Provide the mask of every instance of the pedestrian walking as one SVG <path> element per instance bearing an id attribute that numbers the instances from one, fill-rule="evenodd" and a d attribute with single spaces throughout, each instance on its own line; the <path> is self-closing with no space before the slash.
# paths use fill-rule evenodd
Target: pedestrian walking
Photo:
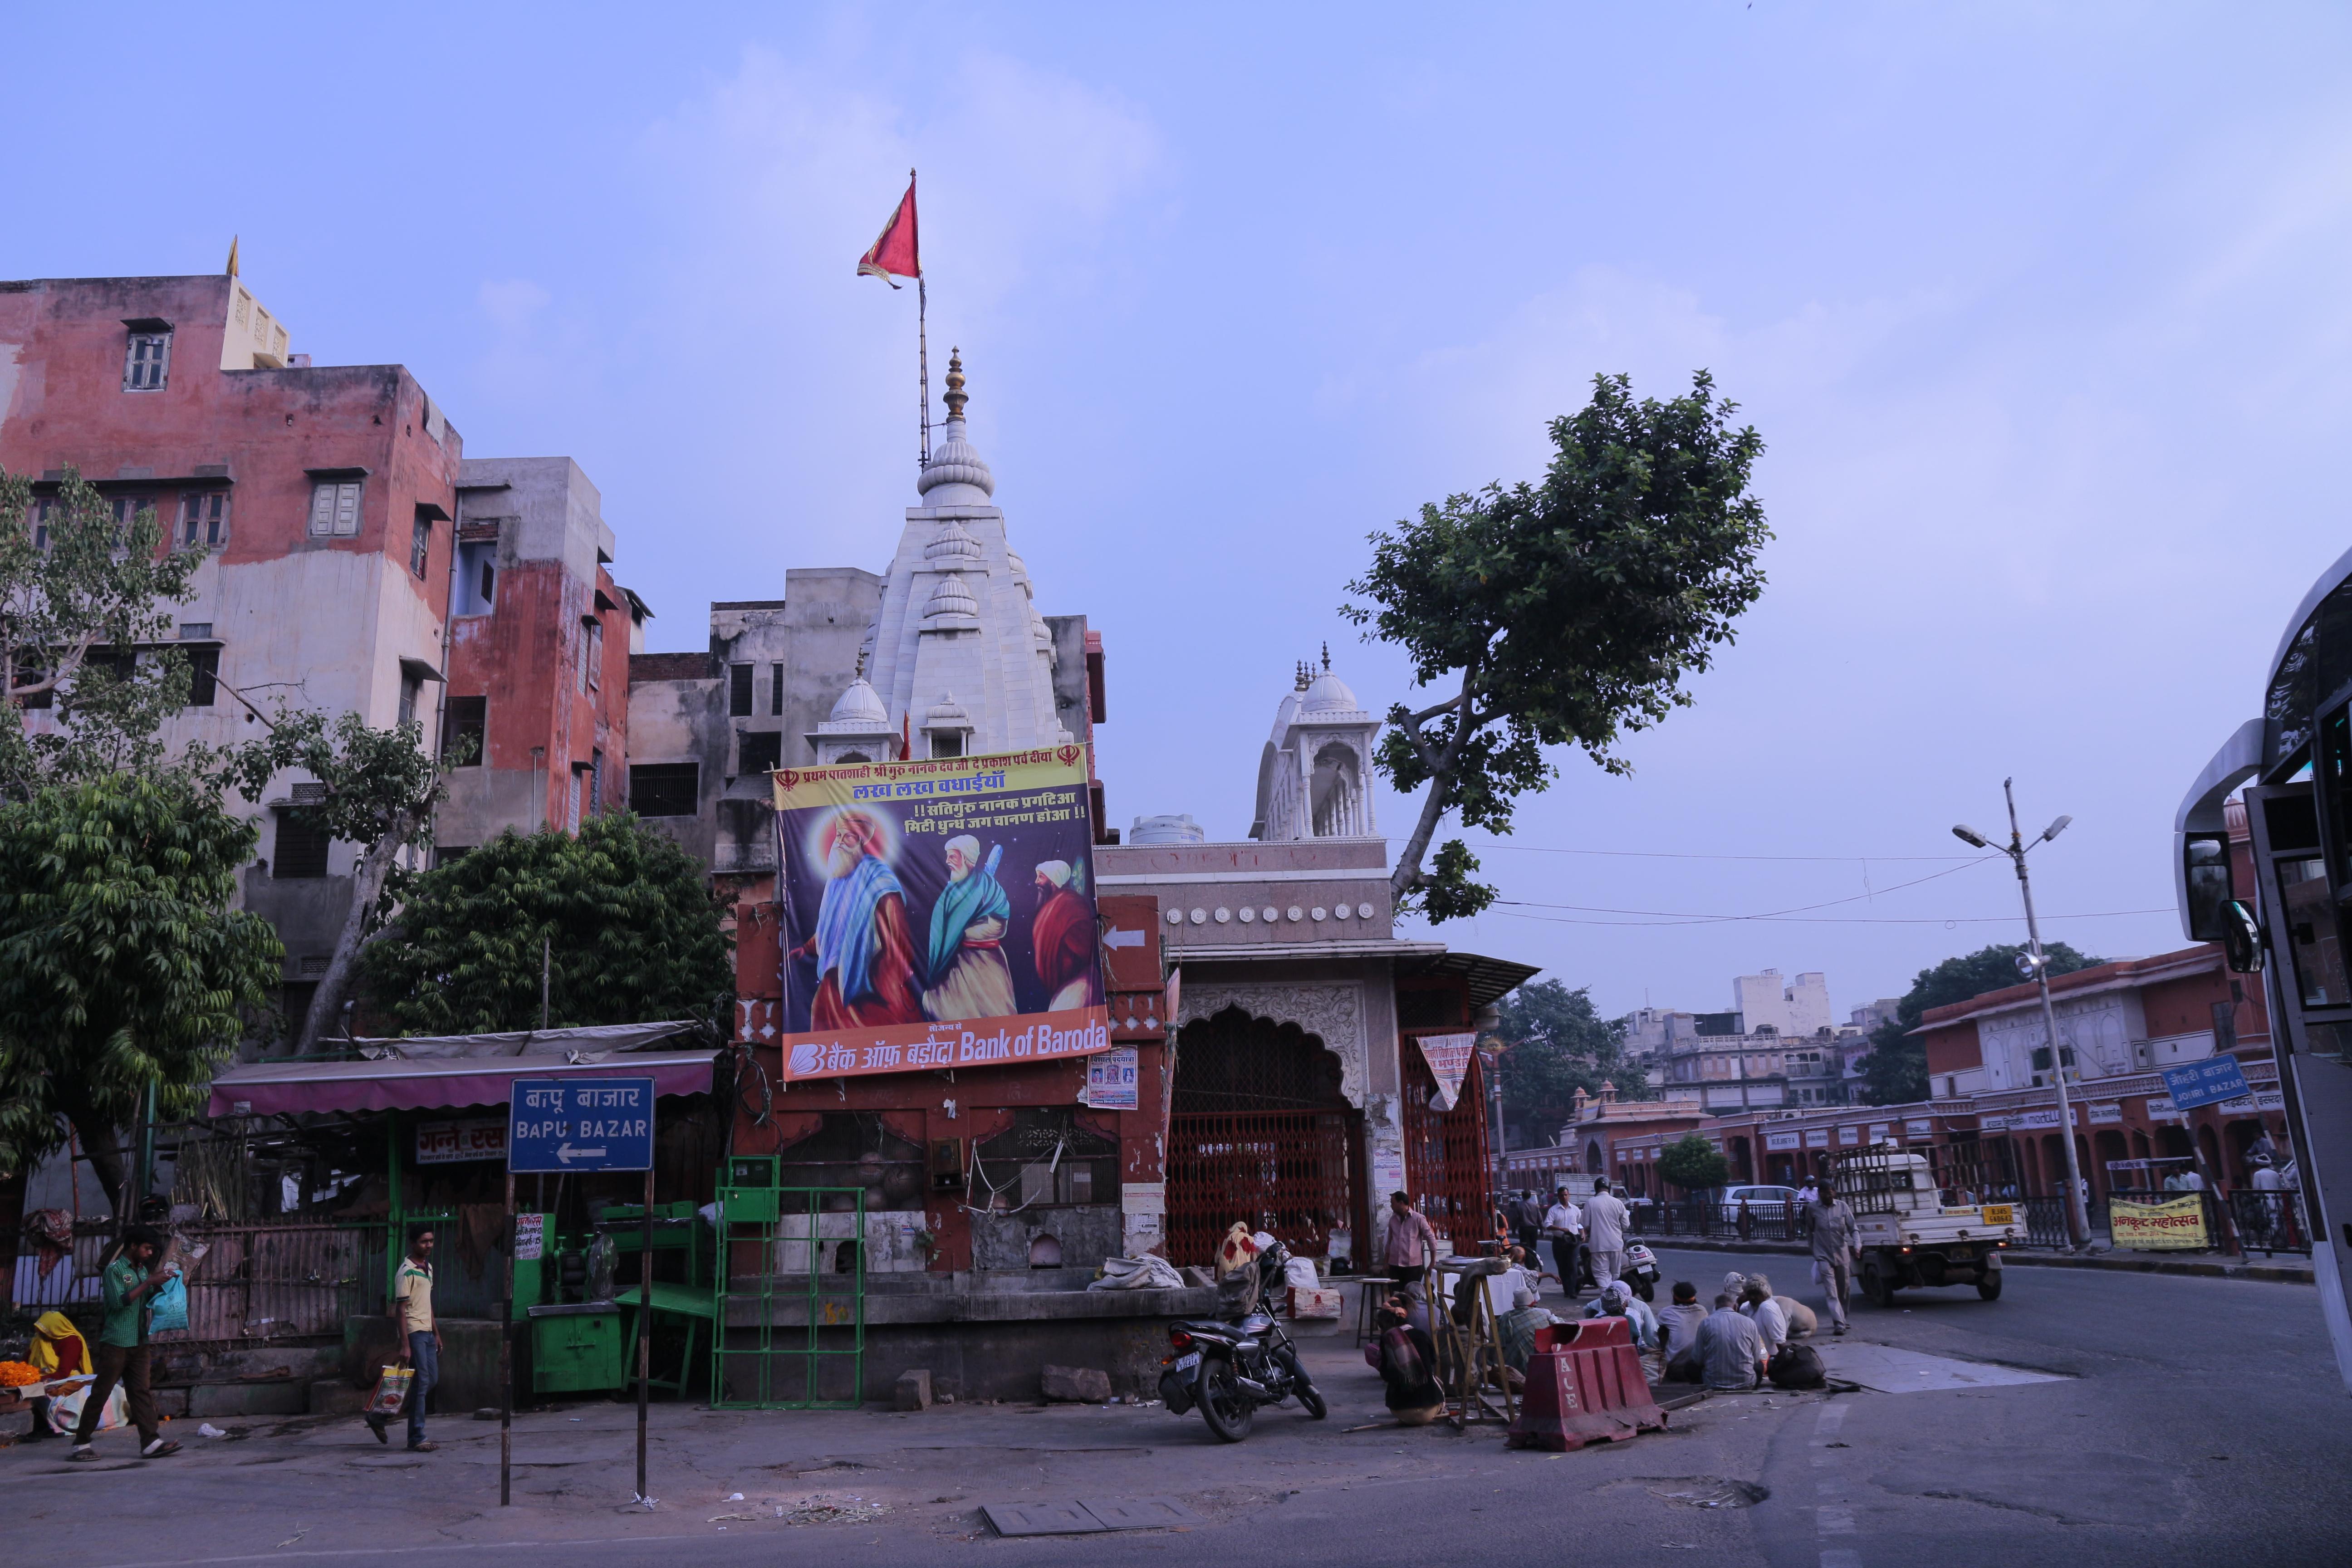
<path id="1" fill-rule="evenodd" d="M 417 1231 L 395 1277 L 390 1311 L 403 1336 L 402 1363 L 414 1369 L 405 1406 L 408 1450 L 431 1453 L 439 1446 L 424 1436 L 427 1397 L 437 1382 L 438 1360 L 443 1342 L 436 1326 L 432 1304 L 435 1234 L 429 1229 Z M 380 1442 L 388 1442 L 385 1415 L 371 1413 L 364 1419 Z"/>
<path id="2" fill-rule="evenodd" d="M 1539 1269 L 1539 1247 L 1543 1225 L 1543 1207 L 1538 1202 L 1532 1190 L 1522 1190 L 1515 1202 L 1513 1215 L 1517 1244 L 1523 1248 L 1531 1268 Z"/>
<path id="3" fill-rule="evenodd" d="M 1834 1336 L 1848 1332 L 1847 1302 L 1853 1272 L 1858 1258 L 1858 1240 L 1855 1217 L 1850 1206 L 1832 1191 L 1819 1194 L 1810 1209 L 1811 1250 L 1816 1276 L 1825 1291 Z"/>
<path id="4" fill-rule="evenodd" d="M 90 1463 L 98 1458 L 91 1443 L 109 1399 L 117 1385 L 125 1388 L 130 1418 L 139 1431 L 142 1458 L 163 1458 L 178 1452 L 181 1446 L 160 1436 L 160 1415 L 152 1389 L 149 1331 L 153 1295 L 177 1270 L 156 1231 L 135 1224 L 125 1229 L 118 1254 L 102 1273 L 102 1322 L 93 1360 L 94 1380 L 89 1387 L 68 1459 Z"/>
<path id="5" fill-rule="evenodd" d="M 1738 1236 L 1743 1242 L 1752 1237 L 1753 1219 L 1750 1210 L 1748 1198 L 1744 1194 L 1738 1200 L 1735 1223 Z"/>
<path id="6" fill-rule="evenodd" d="M 1629 1217 L 1628 1206 L 1603 1183 L 1581 1207 L 1586 1243 L 1591 1250 L 1593 1277 L 1597 1286 L 1605 1289 L 1623 1268 L 1626 1229 Z"/>
<path id="7" fill-rule="evenodd" d="M 1563 1185 L 1555 1189 L 1552 1203 L 1544 1215 L 1543 1228 L 1551 1245 L 1553 1270 L 1566 1294 L 1572 1298 L 1579 1294 L 1583 1279 L 1581 1213 L 1579 1206 L 1570 1201 L 1570 1189 Z"/>

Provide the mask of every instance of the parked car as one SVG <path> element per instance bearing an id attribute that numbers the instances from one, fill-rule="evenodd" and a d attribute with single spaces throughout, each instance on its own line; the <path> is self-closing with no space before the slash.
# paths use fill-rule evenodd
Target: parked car
<path id="1" fill-rule="evenodd" d="M 1718 1214 L 1724 1223 L 1737 1223 L 1742 1200 L 1746 1200 L 1750 1218 L 1755 1221 L 1778 1223 L 1795 1210 L 1796 1190 L 1789 1186 L 1767 1184 L 1737 1184 L 1724 1188 Z"/>

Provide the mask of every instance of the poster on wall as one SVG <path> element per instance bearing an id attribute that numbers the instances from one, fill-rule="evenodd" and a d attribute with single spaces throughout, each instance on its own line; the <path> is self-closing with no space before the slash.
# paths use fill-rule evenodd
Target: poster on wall
<path id="1" fill-rule="evenodd" d="M 1418 1037 L 1419 1048 L 1435 1081 L 1434 1108 L 1442 1112 L 1450 1112 L 1454 1107 L 1477 1039 L 1475 1032 Z"/>
<path id="2" fill-rule="evenodd" d="M 1119 1047 L 1088 1058 L 1084 1103 L 1094 1109 L 1136 1110 L 1139 1108 L 1139 1053 L 1135 1047 Z"/>
<path id="3" fill-rule="evenodd" d="M 777 770 L 772 776 L 779 851 L 784 1028 L 780 1042 L 784 1081 L 1078 1058 L 1110 1050 L 1094 896 L 1087 749 L 1067 745 L 1013 753 Z"/>

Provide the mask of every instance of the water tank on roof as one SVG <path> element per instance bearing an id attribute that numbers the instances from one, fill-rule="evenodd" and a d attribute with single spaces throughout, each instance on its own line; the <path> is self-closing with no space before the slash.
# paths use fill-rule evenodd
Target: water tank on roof
<path id="1" fill-rule="evenodd" d="M 1156 846 L 1194 844 L 1205 842 L 1205 832 L 1189 814 L 1136 816 L 1125 843 L 1132 846 Z"/>

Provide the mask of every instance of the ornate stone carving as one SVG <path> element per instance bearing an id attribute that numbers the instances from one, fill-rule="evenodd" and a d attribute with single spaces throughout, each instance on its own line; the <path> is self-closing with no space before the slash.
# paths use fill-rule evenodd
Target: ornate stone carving
<path id="1" fill-rule="evenodd" d="M 1341 1059 L 1343 1094 L 1351 1105 L 1365 1107 L 1369 1085 L 1369 1047 L 1361 987 L 1350 984 L 1185 984 L 1181 991 L 1179 1026 L 1203 1021 L 1232 1006 L 1273 1022 L 1293 1024 L 1315 1037 Z"/>

